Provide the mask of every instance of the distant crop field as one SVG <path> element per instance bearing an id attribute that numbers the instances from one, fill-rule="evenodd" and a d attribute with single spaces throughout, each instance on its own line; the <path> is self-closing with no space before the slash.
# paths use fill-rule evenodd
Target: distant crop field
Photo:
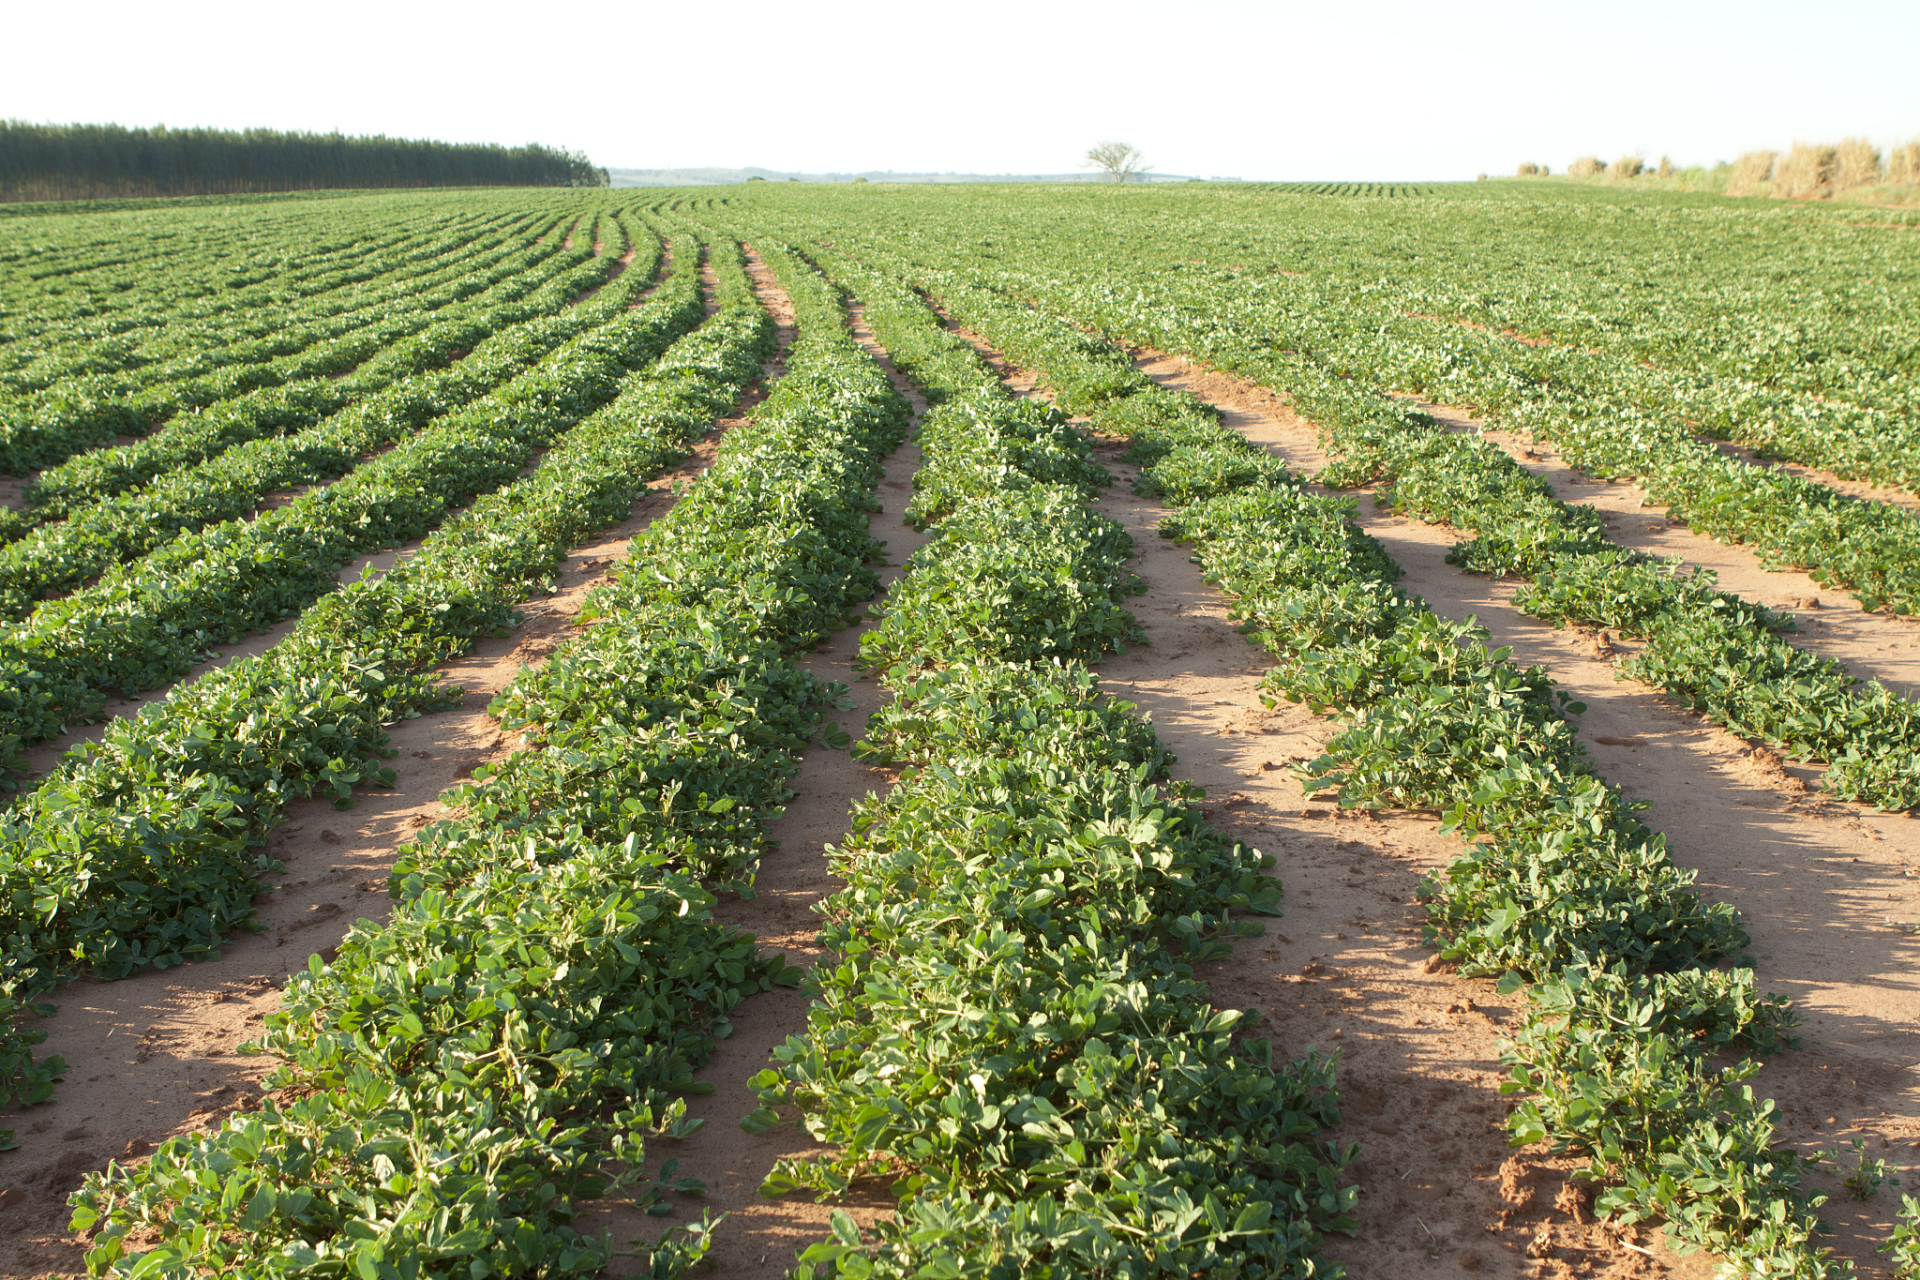
<path id="1" fill-rule="evenodd" d="M 1919 1275 L 1920 1206 L 1899 1192 L 1920 1141 L 1912 1052 L 1920 899 L 1920 237 L 1886 211 L 1538 182 L 708 187 L 694 191 L 527 189 L 12 206 L 0 227 L 0 761 L 9 790 L 0 863 L 0 1272 L 25 1275 L 459 1277 L 610 1274 L 839 1276 Z"/>

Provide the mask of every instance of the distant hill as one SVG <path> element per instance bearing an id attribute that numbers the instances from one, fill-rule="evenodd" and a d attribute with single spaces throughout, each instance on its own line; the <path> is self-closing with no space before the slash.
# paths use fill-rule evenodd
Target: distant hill
<path id="1" fill-rule="evenodd" d="M 1111 181 L 1105 174 L 1082 172 L 1062 174 L 1033 174 L 901 173 L 890 171 L 867 171 L 856 173 L 806 173 L 750 167 L 746 168 L 630 169 L 612 168 L 608 170 L 613 188 L 656 186 L 694 186 L 739 184 L 757 178 L 769 181 L 796 181 L 806 183 L 847 183 L 858 177 L 874 183 L 1088 183 Z M 1145 181 L 1157 183 L 1189 181 L 1189 175 L 1151 173 L 1143 176 Z"/>

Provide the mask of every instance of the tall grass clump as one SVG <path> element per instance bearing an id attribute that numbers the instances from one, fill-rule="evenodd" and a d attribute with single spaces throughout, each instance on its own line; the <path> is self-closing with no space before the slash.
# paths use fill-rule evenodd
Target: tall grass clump
<path id="1" fill-rule="evenodd" d="M 1834 177 L 1834 188 L 1842 191 L 1875 184 L 1882 179 L 1882 162 L 1880 152 L 1865 139 L 1855 137 L 1841 140 L 1836 149 L 1836 169 Z"/>
<path id="2" fill-rule="evenodd" d="M 1773 195 L 1794 200 L 1810 198 L 1831 190 L 1838 167 L 1838 148 L 1831 146 L 1796 142 L 1786 156 L 1775 166 Z"/>
<path id="3" fill-rule="evenodd" d="M 1778 156 L 1775 151 L 1750 151 L 1742 155 L 1734 162 L 1726 190 L 1728 195 L 1751 195 L 1764 194 L 1773 176 Z"/>
<path id="4" fill-rule="evenodd" d="M 1920 183 L 1920 139 L 1894 148 L 1889 153 L 1887 160 L 1887 180 L 1892 183 L 1909 184 Z"/>
<path id="5" fill-rule="evenodd" d="M 1567 170 L 1569 175 L 1578 178 L 1598 176 L 1605 171 L 1606 165 L 1596 157 L 1588 155 L 1580 157 L 1574 160 Z"/>

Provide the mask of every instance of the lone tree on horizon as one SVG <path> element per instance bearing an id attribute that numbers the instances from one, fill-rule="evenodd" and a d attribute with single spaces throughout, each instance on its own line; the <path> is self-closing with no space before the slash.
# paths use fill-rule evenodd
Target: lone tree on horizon
<path id="1" fill-rule="evenodd" d="M 1089 149 L 1083 162 L 1083 166 L 1106 170 L 1115 182 L 1127 182 L 1145 174 L 1151 168 L 1144 163 L 1144 155 L 1135 147 L 1124 142 L 1104 141 Z"/>

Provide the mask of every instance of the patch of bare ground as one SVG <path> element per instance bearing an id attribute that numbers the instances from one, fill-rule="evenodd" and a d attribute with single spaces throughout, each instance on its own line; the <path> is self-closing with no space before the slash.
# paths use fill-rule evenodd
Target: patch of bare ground
<path id="1" fill-rule="evenodd" d="M 781 1276 L 791 1269 L 798 1251 L 828 1235 L 828 1215 L 838 1207 L 864 1225 L 891 1212 L 894 1200 L 884 1183 L 857 1185 L 844 1200 L 821 1205 L 802 1193 L 767 1201 L 757 1190 L 778 1159 L 803 1158 L 823 1148 L 794 1123 L 798 1115 L 790 1110 L 783 1125 L 759 1136 L 743 1132 L 738 1123 L 760 1104 L 746 1082 L 770 1063 L 772 1049 L 805 1030 L 810 998 L 797 988 L 779 988 L 747 1000 L 729 1016 L 735 1030 L 700 1075 L 715 1086 L 713 1094 L 689 1099 L 689 1113 L 707 1121 L 705 1128 L 685 1143 L 655 1148 L 659 1159 L 680 1158 L 680 1172 L 707 1181 L 707 1194 L 680 1204 L 687 1213 L 725 1214 L 709 1256 L 719 1276 L 736 1277 Z M 829 870 L 824 847 L 843 838 L 854 802 L 891 787 L 895 772 L 868 766 L 816 742 L 803 754 L 793 800 L 770 833 L 777 849 L 762 860 L 752 899 L 727 898 L 718 908 L 720 919 L 757 935 L 763 950 L 783 952 L 789 963 L 808 969 L 822 958 L 813 908 L 844 883 Z M 903 522 L 921 452 L 911 440 L 890 456 L 876 494 L 879 505 L 869 529 L 888 546 L 888 563 L 879 573 L 883 593 L 898 578 L 907 557 L 926 539 Z M 853 666 L 860 638 L 875 622 L 865 619 L 830 639 L 804 664 L 821 678 L 847 684 L 856 708 L 837 717 L 840 724 L 855 734 L 886 699 L 878 683 Z M 660 1224 L 624 1207 L 609 1206 L 595 1209 L 589 1230 L 610 1230 L 616 1242 L 658 1233 Z M 849 316 L 853 333 L 884 364 L 898 389 L 913 403 L 916 422 L 926 402 L 880 350 L 855 303 Z M 757 282 L 763 279 L 757 258 L 749 258 Z"/>
<path id="2" fill-rule="evenodd" d="M 0 507 L 9 510 L 20 510 L 23 506 L 23 492 L 33 482 L 38 473 L 31 472 L 24 476 L 0 478 Z"/>
<path id="3" fill-rule="evenodd" d="M 1912 1163 L 1920 1163 L 1920 1079 L 1916 1074 L 1920 939 L 1885 922 L 1920 921 L 1920 822 L 1824 798 L 1808 787 L 1819 771 L 1785 763 L 1620 674 L 1616 663 L 1631 647 L 1611 637 L 1549 627 L 1511 608 L 1514 583 L 1465 574 L 1444 561 L 1460 532 L 1391 515 L 1363 495 L 1359 521 L 1407 571 L 1400 584 L 1452 619 L 1475 615 L 1520 662 L 1546 665 L 1559 685 L 1588 706 L 1578 726 L 1600 773 L 1651 806 L 1644 819 L 1669 838 L 1675 862 L 1697 871 L 1704 895 L 1736 905 L 1754 938 L 1753 953 L 1763 986 L 1791 998 L 1802 1013 L 1804 1047 L 1769 1062 L 1755 1086 L 1781 1103 L 1782 1139 L 1806 1149 L 1845 1149 L 1855 1135 L 1913 1179 Z M 1724 586 L 1770 601 L 1809 599 L 1816 588 L 1798 575 L 1764 575 L 1741 548 L 1722 547 L 1639 509 L 1637 491 L 1574 477 L 1537 447 L 1489 434 L 1555 483 L 1563 497 L 1619 512 L 1614 527 L 1625 544 L 1695 559 L 1722 571 Z M 1866 1203 L 1852 1199 L 1840 1184 L 1842 1171 L 1830 1168 L 1814 1179 L 1831 1197 L 1824 1213 L 1839 1231 L 1830 1243 L 1869 1276 L 1886 1274 L 1873 1247 L 1886 1237 L 1898 1199 L 1887 1192 Z M 1312 446 L 1311 424 L 1277 418 L 1245 433 L 1287 457 Z M 1810 608 L 1795 611 L 1818 621 L 1819 644 L 1845 620 L 1908 627 L 1902 620 Z M 1329 1254 L 1354 1261 L 1356 1274 L 1391 1274 L 1391 1262 L 1377 1254 L 1366 1264 L 1337 1244 Z M 1446 1145 L 1429 1136 L 1411 1169 L 1449 1161 Z M 1364 1081 L 1361 1059 L 1350 1057 L 1346 1079 Z"/>
<path id="4" fill-rule="evenodd" d="M 357 919 L 383 920 L 387 912 L 386 877 L 396 852 L 419 829 L 444 813 L 440 794 L 511 750 L 487 705 L 526 665 L 544 660 L 564 640 L 588 590 L 609 580 L 609 568 L 626 557 L 629 540 L 670 508 L 678 493 L 711 464 L 721 431 L 714 432 L 678 468 L 653 480 L 623 523 L 576 548 L 558 573 L 554 590 L 524 607 L 525 620 L 506 637 L 485 639 L 439 674 L 464 694 L 456 709 L 401 722 L 392 728 L 394 785 L 361 793 L 349 812 L 317 799 L 290 803 L 266 850 L 286 865 L 260 900 L 255 932 L 239 932 L 218 958 L 107 983 L 82 981 L 53 992 L 57 1015 L 38 1024 L 50 1034 L 36 1056 L 61 1055 L 72 1068 L 52 1102 L 30 1109 L 0 1109 L 0 1126 L 17 1128 L 21 1149 L 0 1157 L 0 1276 L 84 1276 L 84 1243 L 68 1233 L 66 1197 L 87 1173 L 112 1159 L 135 1160 L 172 1134 L 219 1127 L 234 1110 L 257 1108 L 270 1061 L 235 1053 L 278 1005 L 286 977 L 316 952 L 327 957 Z M 418 546 L 365 556 L 341 574 L 342 581 L 384 573 Z M 295 624 L 291 621 L 216 660 L 264 650 Z"/>
<path id="5" fill-rule="evenodd" d="M 1461 844 L 1432 815 L 1400 812 L 1366 816 L 1307 799 L 1288 766 L 1317 756 L 1335 727 L 1294 704 L 1263 707 L 1258 686 L 1271 662 L 1237 631 L 1227 599 L 1203 580 L 1188 548 L 1157 536 L 1165 507 L 1130 490 L 1138 469 L 1119 460 L 1124 444 L 1101 440 L 1099 458 L 1117 478 L 1097 506 L 1134 536 L 1134 567 L 1149 589 L 1131 604 L 1150 642 L 1108 659 L 1099 670 L 1105 691 L 1137 703 L 1178 758 L 1173 775 L 1208 789 L 1205 814 L 1216 829 L 1274 856 L 1284 891 L 1282 918 L 1267 920 L 1264 936 L 1239 941 L 1231 958 L 1203 967 L 1216 1005 L 1260 1011 L 1251 1034 L 1273 1039 L 1278 1057 L 1298 1058 L 1315 1049 L 1338 1054 L 1343 1125 L 1321 1138 L 1361 1148 L 1349 1178 L 1361 1187 L 1357 1235 L 1327 1237 L 1320 1252 L 1357 1278 L 1407 1275 L 1545 1277 L 1584 1275 L 1706 1277 L 1710 1268 L 1666 1253 L 1656 1232 L 1627 1233 L 1599 1226 L 1566 1177 L 1575 1162 L 1549 1159 L 1537 1150 L 1514 1155 L 1504 1139 L 1498 1040 L 1518 1009 L 1487 980 L 1457 978 L 1420 944 L 1419 880 L 1458 856 Z M 1156 351 L 1135 362 L 1148 376 L 1212 400 L 1236 428 L 1303 470 L 1324 463 L 1312 429 L 1271 392 Z M 965 335 L 1016 388 L 1035 382 L 976 335 Z"/>

